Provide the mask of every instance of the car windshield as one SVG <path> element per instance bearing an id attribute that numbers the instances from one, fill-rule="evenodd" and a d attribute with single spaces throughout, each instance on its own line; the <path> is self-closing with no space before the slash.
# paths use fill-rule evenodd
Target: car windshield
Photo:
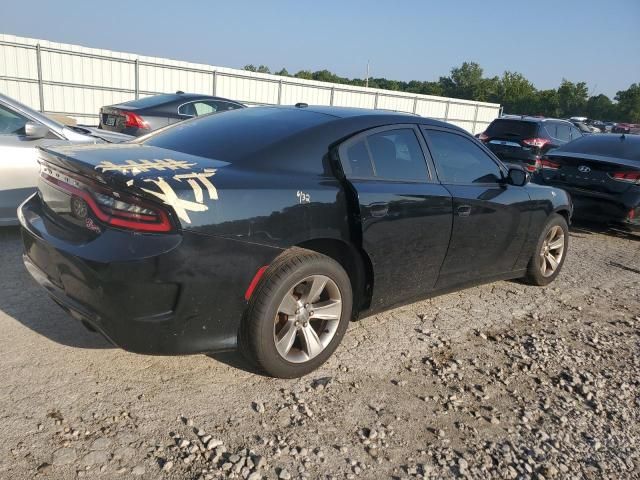
<path id="1" fill-rule="evenodd" d="M 573 153 L 596 155 L 635 161 L 640 162 L 640 136 L 630 135 L 602 134 L 594 135 L 584 136 L 576 140 L 557 150 L 562 152 Z"/>
<path id="2" fill-rule="evenodd" d="M 302 109 L 263 107 L 254 107 L 234 110 L 215 115 L 210 115 L 183 122 L 141 139 L 140 143 L 217 160 L 232 161 L 241 158 L 311 127 L 327 122 L 334 117 L 327 115 Z"/>
<path id="3" fill-rule="evenodd" d="M 495 119 L 485 132 L 487 136 L 494 138 L 507 138 L 522 139 L 536 137 L 537 123 L 529 121 L 506 119 Z"/>

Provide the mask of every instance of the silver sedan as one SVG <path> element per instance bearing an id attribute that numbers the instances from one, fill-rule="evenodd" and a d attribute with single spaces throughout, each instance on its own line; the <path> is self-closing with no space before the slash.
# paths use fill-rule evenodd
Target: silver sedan
<path id="1" fill-rule="evenodd" d="M 35 191 L 38 175 L 38 146 L 62 145 L 72 143 L 118 143 L 130 140 L 130 136 L 106 131 L 91 127 L 67 126 L 32 109 L 0 93 L 0 226 L 17 225 L 17 206 Z"/>

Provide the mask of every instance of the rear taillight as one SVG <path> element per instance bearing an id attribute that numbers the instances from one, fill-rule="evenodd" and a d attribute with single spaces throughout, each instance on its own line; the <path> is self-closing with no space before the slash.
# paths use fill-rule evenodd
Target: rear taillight
<path id="1" fill-rule="evenodd" d="M 611 172 L 608 174 L 611 178 L 615 180 L 633 184 L 640 185 L 640 171 L 619 171 L 615 172 Z"/>
<path id="2" fill-rule="evenodd" d="M 141 232 L 168 232 L 173 229 L 168 215 L 163 209 L 135 197 L 123 194 L 93 183 L 81 177 L 66 173 L 62 173 L 44 165 L 41 170 L 41 178 L 52 186 L 69 194 L 71 198 L 81 199 L 98 219 L 104 223 L 116 227 Z M 83 211 L 80 207 L 79 211 Z M 86 217 L 86 209 L 84 211 Z"/>
<path id="3" fill-rule="evenodd" d="M 490 137 L 483 132 L 479 134 L 478 139 L 483 142 L 484 142 L 488 141 Z"/>
<path id="4" fill-rule="evenodd" d="M 125 111 L 121 112 L 125 115 L 125 127 L 130 127 L 144 129 L 148 129 L 150 128 L 149 124 L 138 115 L 132 112 Z"/>
<path id="5" fill-rule="evenodd" d="M 560 168 L 560 164 L 552 161 L 548 159 L 544 158 L 545 159 L 540 160 L 540 168 L 545 169 L 547 169 L 556 170 Z"/>
<path id="6" fill-rule="evenodd" d="M 525 165 L 526 170 L 532 173 L 537 171 L 540 167 L 540 160 L 536 160 L 534 165 L 528 164 Z"/>
<path id="7" fill-rule="evenodd" d="M 542 148 L 549 143 L 550 143 L 550 139 L 540 138 L 528 138 L 530 139 L 526 139 L 522 140 L 522 143 L 528 146 L 536 147 L 538 148 Z"/>

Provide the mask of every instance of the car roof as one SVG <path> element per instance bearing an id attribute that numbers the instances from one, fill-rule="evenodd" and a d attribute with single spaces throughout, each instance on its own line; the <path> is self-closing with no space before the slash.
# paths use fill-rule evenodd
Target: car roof
<path id="1" fill-rule="evenodd" d="M 297 104 L 296 106 L 268 106 L 268 108 L 275 108 L 304 111 L 335 117 L 337 119 L 349 119 L 364 118 L 375 119 L 389 124 L 396 123 L 418 123 L 427 125 L 445 127 L 467 132 L 459 127 L 449 123 L 411 113 L 380 109 L 372 109 L 349 107 L 328 106 L 318 105 Z"/>
<path id="2" fill-rule="evenodd" d="M 526 115 L 505 115 L 494 120 L 500 120 L 523 121 L 527 121 L 533 123 L 543 122 L 548 121 L 555 121 L 567 123 L 573 123 L 568 120 L 548 117 L 541 117 Z"/>
<path id="3" fill-rule="evenodd" d="M 136 107 L 142 110 L 147 109 L 153 109 L 177 103 L 187 103 L 191 101 L 202 99 L 224 101 L 241 105 L 243 104 L 238 101 L 222 97 L 204 94 L 176 92 L 176 93 L 159 94 L 137 99 L 133 99 L 110 106 L 116 107 L 121 106 Z M 143 101 L 146 99 L 151 99 L 157 97 L 163 97 L 163 101 L 149 105 L 136 105 L 137 102 Z"/>

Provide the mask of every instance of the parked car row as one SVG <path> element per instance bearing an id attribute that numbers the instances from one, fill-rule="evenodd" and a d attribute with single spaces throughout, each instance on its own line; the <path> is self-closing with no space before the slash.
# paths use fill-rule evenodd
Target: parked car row
<path id="1" fill-rule="evenodd" d="M 582 133 L 574 123 L 568 121 L 535 117 L 503 117 L 493 121 L 479 138 L 506 164 L 520 164 L 530 172 L 535 183 L 555 186 L 570 192 L 574 205 L 574 218 L 619 223 L 634 228 L 640 227 L 640 136 L 620 134 L 602 134 L 594 135 Z"/>

